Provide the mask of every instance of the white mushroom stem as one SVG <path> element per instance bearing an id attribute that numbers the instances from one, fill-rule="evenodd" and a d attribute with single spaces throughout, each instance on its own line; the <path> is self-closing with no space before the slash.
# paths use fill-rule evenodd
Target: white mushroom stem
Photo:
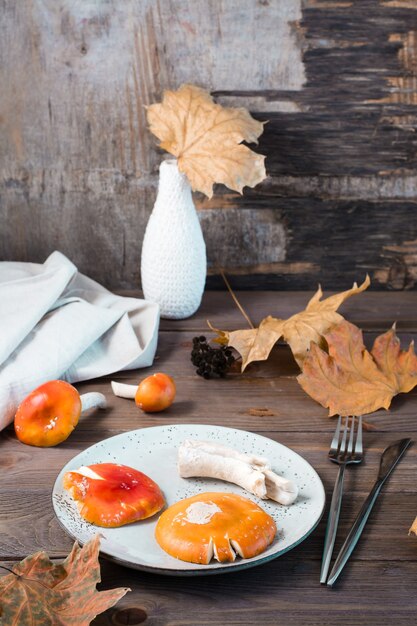
<path id="1" fill-rule="evenodd" d="M 81 413 L 93 408 L 106 409 L 107 405 L 106 397 L 102 393 L 98 392 L 90 392 L 80 395 L 81 404 L 82 408 L 81 409 Z"/>
<path id="2" fill-rule="evenodd" d="M 178 469 L 180 476 L 184 478 L 195 477 L 215 478 L 236 484 L 251 493 L 263 499 L 272 499 L 284 505 L 292 504 L 298 496 L 298 488 L 294 482 L 284 478 L 273 472 L 267 459 L 253 455 L 246 455 L 226 446 L 219 444 L 205 441 L 185 440 L 178 449 Z"/>
<path id="3" fill-rule="evenodd" d="M 265 470 L 264 472 L 267 495 L 267 497 L 284 505 L 289 505 L 294 502 L 298 495 L 298 487 L 293 481 L 284 478 L 270 470 Z"/>
<path id="4" fill-rule="evenodd" d="M 194 448 L 181 445 L 178 452 L 178 467 L 180 476 L 184 478 L 197 477 L 205 477 L 218 479 L 233 483 L 263 499 L 267 497 L 264 475 L 258 470 L 253 468 L 248 464 L 238 459 L 208 453 L 201 448 Z"/>
<path id="5" fill-rule="evenodd" d="M 223 457 L 234 458 L 244 462 L 258 469 L 272 469 L 268 459 L 254 454 L 244 454 L 232 448 L 218 443 L 201 440 L 185 440 L 181 445 L 189 448 L 200 449 L 210 454 L 215 454 Z"/>
<path id="6" fill-rule="evenodd" d="M 138 388 L 138 386 L 129 384 L 119 383 L 111 380 L 111 385 L 114 395 L 118 396 L 123 398 L 134 399 Z"/>

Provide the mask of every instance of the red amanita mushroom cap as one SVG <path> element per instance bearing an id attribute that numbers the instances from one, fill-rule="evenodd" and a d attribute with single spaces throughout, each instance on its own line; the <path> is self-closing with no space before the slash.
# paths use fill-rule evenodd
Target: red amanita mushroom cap
<path id="1" fill-rule="evenodd" d="M 159 487 L 151 478 L 139 471 L 127 466 L 110 463 L 102 463 L 88 466 L 77 471 L 67 472 L 64 476 L 63 482 L 64 488 L 68 490 L 76 501 L 81 515 L 85 520 L 95 525 L 105 527 L 117 527 L 150 517 L 162 509 L 165 503 L 164 497 Z"/>
<path id="2" fill-rule="evenodd" d="M 155 532 L 156 541 L 171 556 L 188 562 L 208 564 L 213 556 L 220 562 L 234 561 L 237 553 L 243 558 L 250 558 L 262 553 L 275 537 L 276 527 L 274 520 L 262 509 L 251 500 L 232 493 L 203 493 L 180 501 L 169 507 L 159 518 Z"/>
<path id="3" fill-rule="evenodd" d="M 54 380 L 43 384 L 29 394 L 18 407 L 15 417 L 15 431 L 19 440 L 26 444 L 43 447 L 53 446 L 65 440 L 70 434 L 77 424 L 81 413 L 81 402 L 79 393 L 74 387 L 65 381 Z"/>

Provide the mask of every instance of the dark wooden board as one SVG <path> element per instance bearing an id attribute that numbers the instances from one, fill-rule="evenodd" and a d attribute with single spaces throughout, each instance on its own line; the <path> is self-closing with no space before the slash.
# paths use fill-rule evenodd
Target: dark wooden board
<path id="1" fill-rule="evenodd" d="M 216 424 L 250 430 L 279 441 L 298 452 L 316 468 L 330 497 L 337 469 L 326 457 L 335 422 L 327 418 L 324 410 L 303 393 L 295 379 L 298 370 L 287 347 L 279 344 L 268 362 L 253 364 L 244 375 L 234 373 L 224 380 L 204 381 L 195 374 L 188 359 L 193 333 L 202 332 L 207 316 L 236 328 L 242 323 L 240 314 L 227 293 L 211 292 L 205 295 L 203 307 L 193 319 L 177 323 L 163 321 L 155 363 L 149 369 L 121 373 L 113 378 L 134 383 L 150 372 L 165 371 L 175 376 L 178 392 L 177 402 L 165 413 L 153 415 L 140 413 L 134 402 L 112 396 L 109 377 L 79 384 L 80 392 L 99 390 L 107 395 L 109 407 L 106 411 L 92 411 L 83 416 L 70 438 L 60 446 L 46 450 L 22 445 L 16 439 L 11 426 L 0 434 L 0 562 L 7 566 L 40 549 L 46 549 L 53 559 L 63 558 L 70 549 L 72 541 L 58 524 L 52 509 L 51 492 L 56 477 L 63 465 L 85 448 L 105 438 L 134 429 L 164 424 L 195 423 Z M 417 581 L 417 539 L 408 536 L 408 530 L 417 512 L 417 448 L 414 444 L 393 473 L 376 504 L 360 542 L 334 591 L 322 587 L 318 583 L 327 511 L 315 532 L 297 548 L 269 564 L 244 572 L 213 577 L 191 578 L 163 577 L 130 570 L 101 559 L 102 589 L 126 585 L 133 590 L 114 608 L 92 622 L 98 626 L 143 623 L 153 626 L 204 626 L 215 621 L 220 624 L 315 626 L 379 626 L 385 621 L 407 626 L 415 622 L 415 589 Z M 364 433 L 366 455 L 362 465 L 347 469 L 344 500 L 336 546 L 338 550 L 376 475 L 381 452 L 391 441 L 407 436 L 417 441 L 417 392 L 413 391 L 394 400 L 391 411 L 380 411 L 365 418 L 374 428 Z M 415 295 L 409 293 L 404 295 L 367 293 L 345 304 L 346 316 L 363 322 L 370 340 L 395 315 L 404 329 L 404 338 L 417 335 Z M 279 312 L 285 316 L 301 308 L 311 293 L 245 293 L 237 295 L 258 322 L 276 301 Z M 250 408 L 268 407 L 272 415 L 261 417 L 250 416 Z"/>
<path id="2" fill-rule="evenodd" d="M 224 624 L 243 625 L 267 624 L 271 626 L 286 624 L 308 626 L 330 626 L 336 623 L 345 626 L 357 626 L 361 624 L 380 626 L 388 619 L 402 626 L 410 626 L 415 620 L 415 585 L 417 581 L 415 563 L 355 562 L 334 590 L 319 587 L 320 562 L 294 560 L 293 555 L 285 555 L 279 559 L 266 565 L 262 573 L 255 570 L 215 578 L 191 579 L 185 583 L 183 579 L 163 580 L 136 574 L 134 592 L 122 601 L 124 606 L 142 607 L 149 616 L 148 623 L 154 626 L 207 626 L 215 621 Z M 105 568 L 104 581 L 107 585 L 131 584 L 131 577 L 124 574 L 120 568 Z M 96 620 L 96 625 L 107 626 L 112 624 L 110 616 L 104 616 Z M 155 600 L 156 592 L 159 600 Z"/>
<path id="3" fill-rule="evenodd" d="M 102 561 L 102 588 L 129 586 L 132 590 L 114 607 L 91 622 L 95 626 L 118 626 L 143 623 L 137 619 L 146 619 L 145 624 L 151 626 L 209 626 L 215 622 L 234 626 L 264 624 L 275 626 L 286 624 L 293 626 L 332 626 L 336 623 L 345 626 L 380 626 L 387 621 L 403 626 L 409 626 L 415 622 L 415 586 L 417 581 L 415 561 L 353 561 L 335 589 L 322 588 L 319 583 L 320 562 L 293 557 L 301 548 L 296 548 L 293 552 L 263 566 L 262 570 L 255 569 L 229 575 L 199 578 L 163 577 L 137 572 L 132 573 L 122 567 Z M 130 611 L 131 621 L 123 621 Z M 11 562 L 7 561 L 5 565 L 10 568 Z"/>
<path id="4" fill-rule="evenodd" d="M 339 309 L 341 314 L 364 330 L 371 332 L 385 332 L 395 322 L 399 331 L 404 331 L 405 335 L 416 331 L 417 295 L 413 292 L 402 292 L 400 298 L 397 293 L 386 293 L 382 296 L 368 290 L 356 296 L 352 296 Z M 234 330 L 248 327 L 247 323 L 234 304 L 228 292 L 206 292 L 203 296 L 201 307 L 193 316 L 184 320 L 161 320 L 160 330 L 179 331 L 187 330 L 191 335 L 200 331 L 209 337 L 213 336 L 208 327 L 207 320 L 216 328 L 224 330 Z M 312 291 L 296 291 L 276 293 L 272 291 L 239 291 L 238 299 L 255 326 L 268 315 L 284 319 L 304 309 L 317 288 L 317 283 Z M 326 289 L 326 285 L 322 284 L 324 291 L 322 299 L 330 296 L 333 292 Z M 138 291 L 127 291 L 119 293 L 136 296 L 141 295 Z M 352 282 L 346 280 L 341 291 L 352 287 Z"/>

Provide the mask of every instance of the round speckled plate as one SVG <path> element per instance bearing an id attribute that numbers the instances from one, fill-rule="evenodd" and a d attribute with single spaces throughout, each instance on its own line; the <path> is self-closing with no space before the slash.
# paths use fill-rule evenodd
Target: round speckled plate
<path id="1" fill-rule="evenodd" d="M 102 535 L 100 554 L 129 567 L 170 575 L 216 574 L 255 566 L 279 556 L 301 543 L 316 527 L 322 515 L 325 502 L 324 488 L 318 475 L 308 462 L 287 447 L 272 440 L 246 431 L 216 426 L 194 425 L 172 425 L 139 429 L 115 436 L 91 446 L 68 462 L 57 477 L 53 491 L 53 506 L 59 522 L 72 537 L 83 544 L 98 532 Z M 258 556 L 247 560 L 238 558 L 232 563 L 219 563 L 214 561 L 208 565 L 200 565 L 184 562 L 171 557 L 160 548 L 153 535 L 158 516 L 119 528 L 99 528 L 91 525 L 80 518 L 74 501 L 63 488 L 62 481 L 65 472 L 99 462 L 117 462 L 133 467 L 145 473 L 158 483 L 165 495 L 168 506 L 181 499 L 206 491 L 233 492 L 252 499 L 274 518 L 278 531 L 275 540 L 267 550 Z M 186 438 L 218 441 L 247 453 L 253 452 L 266 457 L 271 461 L 273 470 L 287 478 L 293 479 L 299 487 L 300 493 L 295 503 L 287 508 L 269 500 L 261 500 L 232 484 L 211 479 L 184 479 L 179 477 L 176 466 L 177 447 Z"/>

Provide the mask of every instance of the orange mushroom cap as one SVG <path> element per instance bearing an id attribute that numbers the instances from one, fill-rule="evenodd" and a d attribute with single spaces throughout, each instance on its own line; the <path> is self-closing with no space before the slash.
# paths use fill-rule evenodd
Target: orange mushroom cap
<path id="1" fill-rule="evenodd" d="M 17 410 L 14 424 L 16 434 L 19 440 L 26 444 L 43 447 L 53 446 L 65 440 L 77 425 L 82 407 L 80 396 L 77 390 L 67 382 L 59 380 L 53 380 L 40 386 L 33 391 L 22 401 Z"/>
<path id="2" fill-rule="evenodd" d="M 80 514 L 85 520 L 94 525 L 105 527 L 117 527 L 147 518 L 161 510 L 165 503 L 164 497 L 158 485 L 150 477 L 135 469 L 124 465 L 109 463 L 92 464 L 83 469 L 88 471 L 89 476 L 82 474 L 82 470 L 66 472 L 63 479 L 63 485 L 77 502 Z"/>
<path id="3" fill-rule="evenodd" d="M 160 372 L 152 374 L 141 381 L 137 389 L 135 396 L 136 405 L 145 412 L 149 413 L 162 411 L 171 406 L 175 398 L 176 392 L 176 387 L 173 379 L 166 374 Z"/>
<path id="4" fill-rule="evenodd" d="M 188 562 L 208 564 L 213 556 L 220 562 L 234 561 L 237 553 L 243 558 L 251 558 L 263 552 L 276 536 L 276 526 L 274 520 L 256 504 L 250 500 L 232 493 L 212 493 L 208 492 L 182 500 L 169 507 L 159 518 L 155 532 L 155 537 L 161 548 L 174 557 Z"/>

